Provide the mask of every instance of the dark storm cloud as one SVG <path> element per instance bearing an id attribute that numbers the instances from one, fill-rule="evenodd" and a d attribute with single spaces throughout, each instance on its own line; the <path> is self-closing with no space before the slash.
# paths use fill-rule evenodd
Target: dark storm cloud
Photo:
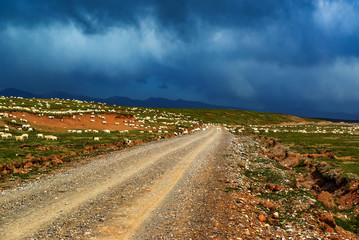
<path id="1" fill-rule="evenodd" d="M 36 91 L 57 89 L 99 96 L 124 95 L 140 98 L 155 96 L 207 101 L 212 103 L 237 106 L 260 110 L 287 111 L 291 109 L 310 108 L 314 111 L 335 111 L 339 108 L 347 112 L 355 112 L 359 96 L 359 58 L 359 5 L 355 1 L 335 0 L 298 1 L 286 0 L 281 1 L 273 0 L 251 1 L 238 0 L 216 1 L 201 0 L 161 1 L 59 0 L 46 1 L 42 0 L 2 0 L 0 5 L 0 63 L 2 67 L 0 74 L 2 87 L 16 87 Z"/>

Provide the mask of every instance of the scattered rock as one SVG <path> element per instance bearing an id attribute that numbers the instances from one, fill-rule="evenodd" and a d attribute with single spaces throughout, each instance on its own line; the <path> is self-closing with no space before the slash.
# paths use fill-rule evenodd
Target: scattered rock
<path id="1" fill-rule="evenodd" d="M 258 218 L 261 222 L 265 222 L 266 221 L 266 217 L 262 214 L 261 213 L 258 217 Z"/>
<path id="2" fill-rule="evenodd" d="M 273 218 L 278 219 L 279 219 L 279 213 L 278 212 L 274 212 L 272 215 Z"/>
<path id="3" fill-rule="evenodd" d="M 261 205 L 266 208 L 271 209 L 275 209 L 276 207 L 275 203 L 272 203 L 274 202 L 267 200 L 263 200 L 265 201 L 261 201 L 260 204 Z"/>

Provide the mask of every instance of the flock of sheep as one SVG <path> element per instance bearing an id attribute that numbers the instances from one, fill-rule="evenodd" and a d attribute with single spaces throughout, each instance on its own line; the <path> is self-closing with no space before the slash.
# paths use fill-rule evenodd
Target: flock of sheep
<path id="1" fill-rule="evenodd" d="M 336 134 L 343 134 L 358 135 L 359 133 L 359 126 L 357 125 L 325 125 L 319 126 L 321 125 L 300 124 L 297 124 L 295 125 L 289 125 L 269 126 L 265 127 L 257 126 L 250 126 L 253 132 L 256 133 L 265 133 L 272 132 L 277 133 L 281 132 L 285 132 L 304 133 L 302 134 L 310 133 L 314 133 L 323 134 L 327 133 Z"/>
<path id="2" fill-rule="evenodd" d="M 147 133 L 160 135 L 171 134 L 178 135 L 187 134 L 191 131 L 197 131 L 207 129 L 197 127 L 203 124 L 201 122 L 188 116 L 147 108 L 108 106 L 103 103 L 98 103 L 75 100 L 47 99 L 24 99 L 20 97 L 0 97 L 0 111 L 0 121 L 5 120 L 8 122 L 0 133 L 1 139 L 14 139 L 17 141 L 24 141 L 29 138 L 29 134 L 23 131 L 32 132 L 35 130 L 26 118 L 25 113 L 36 114 L 40 117 L 47 117 L 51 119 L 63 121 L 62 116 L 69 116 L 80 121 L 84 114 L 90 114 L 90 121 L 93 122 L 97 121 L 96 118 L 104 125 L 110 126 L 104 115 L 107 113 L 116 113 L 120 112 L 132 116 L 137 120 L 123 120 L 123 122 L 117 121 L 112 124 L 117 126 L 122 124 L 129 129 L 136 130 L 140 133 Z M 80 134 L 85 133 L 98 133 L 100 132 L 108 134 L 112 133 L 112 130 L 82 129 L 68 129 L 67 132 Z M 35 138 L 47 140 L 58 140 L 56 135 L 47 135 L 43 133 L 37 133 Z M 20 119 L 10 112 L 23 112 Z M 100 141 L 100 136 L 95 136 L 91 138 L 95 141 Z M 128 133 L 130 130 L 122 130 L 118 133 Z"/>
<path id="3" fill-rule="evenodd" d="M 25 133 L 21 135 L 12 135 L 14 134 L 10 133 L 9 134 L 10 128 L 9 126 L 5 124 L 4 126 L 4 130 L 0 132 L 0 135 L 1 139 L 8 139 L 13 138 L 17 141 L 23 141 L 29 138 L 29 134 Z M 11 119 L 10 123 L 17 123 L 16 118 L 18 118 L 14 115 L 4 112 L 6 113 L 0 113 L 0 119 L 5 118 L 9 118 Z M 15 128 L 17 132 L 27 131 L 32 133 L 33 129 L 30 124 L 22 124 L 22 127 Z M 57 140 L 57 136 L 50 135 L 36 134 L 37 138 L 42 138 L 46 140 Z M 20 122 L 25 122 L 25 123 L 29 122 L 26 119 L 20 118 Z M 23 118 L 26 115 L 22 115 Z"/>

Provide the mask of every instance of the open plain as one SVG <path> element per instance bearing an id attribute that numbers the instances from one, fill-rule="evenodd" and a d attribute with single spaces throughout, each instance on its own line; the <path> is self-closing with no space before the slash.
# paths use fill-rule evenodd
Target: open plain
<path id="1" fill-rule="evenodd" d="M 9 98 L 0 97 L 0 108 L 0 175 L 1 179 L 0 206 L 0 239 L 341 239 L 356 239 L 359 227 L 358 134 L 358 124 L 335 123 L 286 115 L 233 110 L 189 109 L 158 109 L 114 106 L 98 103 L 74 100 Z"/>

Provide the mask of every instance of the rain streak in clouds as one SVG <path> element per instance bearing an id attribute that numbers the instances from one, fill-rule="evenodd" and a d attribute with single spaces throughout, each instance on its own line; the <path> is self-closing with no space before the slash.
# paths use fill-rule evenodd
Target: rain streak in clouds
<path id="1" fill-rule="evenodd" d="M 12 87 L 35 92 L 43 92 L 56 89 L 73 93 L 102 97 L 117 95 L 140 99 L 151 97 L 179 98 L 262 111 L 270 111 L 309 115 L 321 112 L 340 112 L 359 115 L 359 8 L 357 1 L 334 0 L 300 1 L 276 1 L 272 0 L 252 1 L 219 1 L 197 0 L 171 1 L 103 1 L 87 0 L 69 1 L 21 0 L 17 1 L 5 0 L 0 3 L 0 69 L 1 88 Z"/>

